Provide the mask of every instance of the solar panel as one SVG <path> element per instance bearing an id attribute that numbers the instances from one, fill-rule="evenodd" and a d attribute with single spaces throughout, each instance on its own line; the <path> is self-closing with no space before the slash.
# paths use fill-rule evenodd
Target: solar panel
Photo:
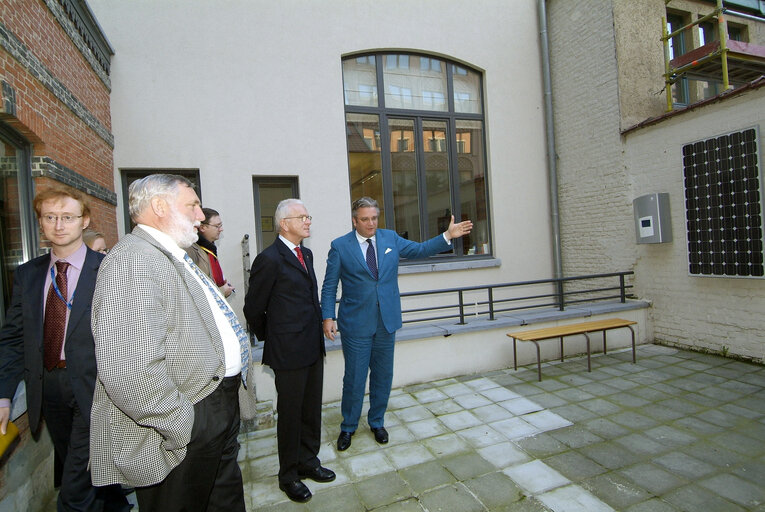
<path id="1" fill-rule="evenodd" d="M 757 127 L 683 145 L 683 159 L 685 191 L 689 270 L 692 275 L 743 277 L 763 277 L 763 223 L 761 203 L 761 180 L 759 174 L 758 144 L 759 136 Z"/>

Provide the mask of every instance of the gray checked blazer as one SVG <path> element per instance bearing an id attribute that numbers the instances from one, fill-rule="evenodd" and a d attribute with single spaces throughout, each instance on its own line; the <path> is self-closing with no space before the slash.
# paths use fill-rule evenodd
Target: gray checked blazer
<path id="1" fill-rule="evenodd" d="M 90 445 L 92 482 L 98 486 L 117 483 L 132 486 L 148 486 L 162 481 L 184 458 L 194 422 L 193 405 L 212 393 L 224 378 L 225 369 L 223 344 L 204 292 L 190 272 L 143 229 L 137 227 L 112 249 L 101 265 L 93 298 L 92 321 L 98 372 L 91 416 L 91 434 Z"/>

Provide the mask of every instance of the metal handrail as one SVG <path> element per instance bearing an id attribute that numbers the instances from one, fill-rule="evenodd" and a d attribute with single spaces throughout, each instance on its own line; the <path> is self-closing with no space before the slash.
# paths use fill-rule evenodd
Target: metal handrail
<path id="1" fill-rule="evenodd" d="M 568 306 L 582 303 L 618 299 L 623 303 L 632 296 L 626 292 L 634 286 L 627 283 L 625 277 L 635 273 L 631 271 L 597 274 L 506 283 L 420 291 L 402 293 L 401 298 L 412 298 L 442 295 L 456 297 L 456 301 L 435 305 L 419 305 L 402 311 L 404 316 L 420 313 L 441 311 L 435 316 L 407 318 L 402 323 L 410 323 L 452 319 L 458 319 L 458 324 L 465 324 L 465 317 L 487 316 L 489 320 L 495 320 L 498 313 L 523 310 L 531 310 L 543 307 L 556 307 L 562 311 Z M 497 293 L 536 285 L 551 285 L 550 293 L 538 293 L 498 298 Z M 595 284 L 582 288 L 566 290 L 564 285 L 618 277 L 618 284 L 612 286 Z M 484 296 L 466 303 L 465 293 L 485 292 Z M 514 307 L 499 307 L 509 303 L 521 303 Z"/>

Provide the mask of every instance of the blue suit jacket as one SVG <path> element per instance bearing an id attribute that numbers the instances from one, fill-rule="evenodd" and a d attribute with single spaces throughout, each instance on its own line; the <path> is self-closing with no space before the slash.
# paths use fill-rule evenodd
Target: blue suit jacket
<path id="1" fill-rule="evenodd" d="M 336 239 L 331 243 L 321 295 L 322 315 L 324 319 L 335 318 L 335 303 L 338 283 L 342 281 L 342 293 L 337 318 L 339 331 L 353 336 L 366 337 L 373 335 L 377 327 L 377 318 L 375 314 L 378 304 L 384 326 L 389 333 L 393 333 L 402 326 L 400 294 L 398 284 L 399 259 L 402 257 L 412 259 L 423 258 L 448 250 L 450 246 L 441 234 L 423 243 L 406 240 L 391 230 L 377 229 L 376 234 L 378 273 L 378 280 L 373 279 L 364 258 L 354 231 Z"/>

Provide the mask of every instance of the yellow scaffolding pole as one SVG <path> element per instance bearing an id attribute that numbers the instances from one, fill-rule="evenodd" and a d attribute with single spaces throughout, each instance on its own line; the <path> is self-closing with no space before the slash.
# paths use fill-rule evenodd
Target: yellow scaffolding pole
<path id="1" fill-rule="evenodd" d="M 716 0 L 716 8 L 710 13 L 680 28 L 669 33 L 667 27 L 667 16 L 662 16 L 662 40 L 664 48 L 665 68 L 664 76 L 667 99 L 667 111 L 671 111 L 673 107 L 672 94 L 672 86 L 681 79 L 687 70 L 711 59 L 720 57 L 723 89 L 727 90 L 731 87 L 729 82 L 728 65 L 727 24 L 724 14 L 723 0 Z M 714 18 L 717 17 L 718 25 L 718 37 L 720 46 L 718 50 L 692 63 L 673 69 L 670 62 L 670 43 L 671 39 L 698 25 Z M 669 4 L 673 0 L 665 0 L 665 6 Z"/>

